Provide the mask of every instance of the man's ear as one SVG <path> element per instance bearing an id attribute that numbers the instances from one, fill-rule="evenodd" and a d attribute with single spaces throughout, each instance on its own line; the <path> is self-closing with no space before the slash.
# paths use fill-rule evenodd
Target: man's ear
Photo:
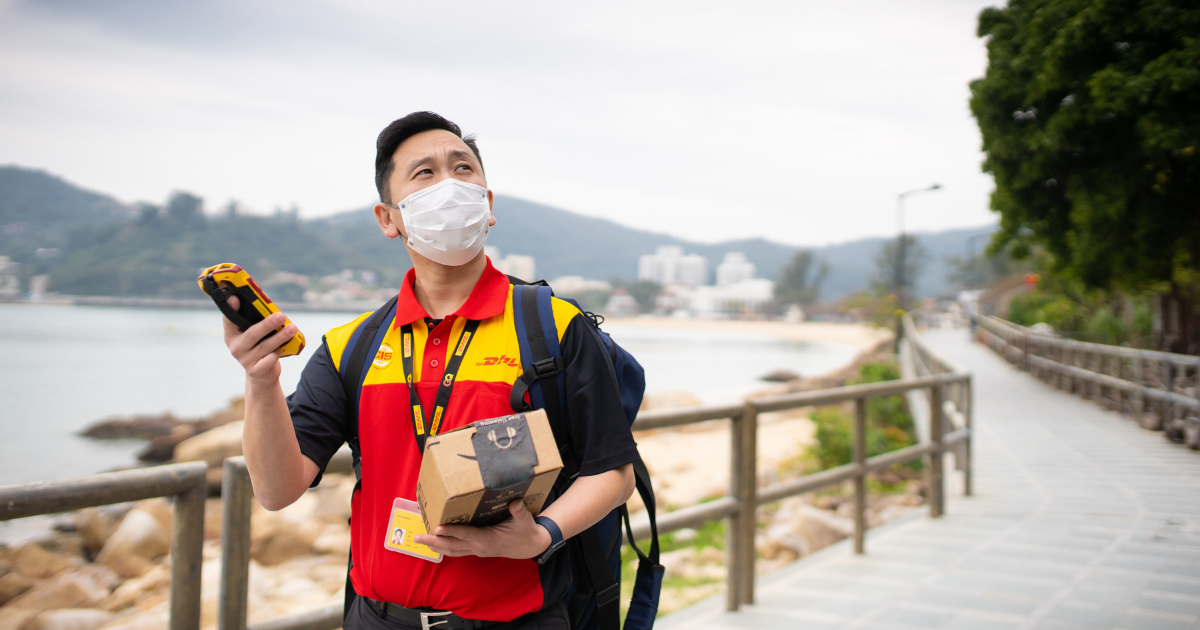
<path id="1" fill-rule="evenodd" d="M 490 216 L 488 225 L 490 227 L 496 225 L 496 220 L 494 212 L 494 199 L 492 190 L 488 188 L 487 193 L 489 205 L 489 212 Z"/>
<path id="2" fill-rule="evenodd" d="M 387 238 L 394 239 L 403 236 L 400 225 L 396 223 L 393 219 L 392 213 L 393 209 L 382 203 L 378 203 L 374 205 L 373 211 L 382 232 Z"/>

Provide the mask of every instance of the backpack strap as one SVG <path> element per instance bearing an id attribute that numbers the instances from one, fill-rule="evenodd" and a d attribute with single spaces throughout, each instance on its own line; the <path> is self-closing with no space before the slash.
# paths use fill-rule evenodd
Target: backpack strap
<path id="1" fill-rule="evenodd" d="M 524 372 L 514 383 L 510 396 L 510 405 L 515 413 L 540 408 L 545 410 L 562 457 L 567 479 L 572 480 L 579 474 L 579 466 L 570 448 L 565 400 L 565 365 L 553 316 L 552 293 L 548 286 L 514 284 L 512 288 L 514 319 Z M 524 402 L 525 392 L 529 393 L 531 405 Z"/>
<path id="2" fill-rule="evenodd" d="M 358 437 L 358 404 L 363 382 L 368 371 L 367 362 L 373 360 L 388 329 L 382 325 L 393 317 L 398 299 L 398 295 L 392 298 L 372 314 L 370 318 L 356 329 L 347 343 L 347 348 L 353 348 L 348 354 L 344 348 L 340 370 L 346 395 L 348 426 L 347 442 L 351 448 L 353 465 L 357 481 L 361 484 L 361 474 L 360 453 Z"/>
<path id="3" fill-rule="evenodd" d="M 629 542 L 639 558 L 632 598 L 626 615 L 625 630 L 642 630 L 652 628 L 658 611 L 658 606 L 665 569 L 660 563 L 660 553 L 656 519 L 656 503 L 647 468 L 639 456 L 633 464 L 637 490 L 647 510 L 651 531 L 651 542 L 648 555 L 635 544 L 627 508 L 624 504 L 620 509 Z"/>

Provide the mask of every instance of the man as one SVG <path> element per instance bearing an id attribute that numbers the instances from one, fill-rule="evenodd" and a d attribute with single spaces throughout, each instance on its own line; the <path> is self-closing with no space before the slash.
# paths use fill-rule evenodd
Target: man
<path id="1" fill-rule="evenodd" d="M 351 349 L 350 336 L 371 314 L 328 332 L 304 371 L 295 393 L 286 399 L 281 389 L 278 348 L 297 331 L 294 324 L 267 340 L 263 337 L 285 319 L 279 313 L 241 333 L 226 320 L 226 345 L 246 371 L 246 411 L 243 448 L 256 497 L 267 510 L 281 510 L 318 482 L 331 455 L 345 442 L 355 421 L 361 454 L 361 483 L 352 500 L 352 582 L 356 597 L 346 620 L 346 628 L 497 628 L 569 628 L 563 595 L 569 583 L 565 554 L 555 554 L 551 544 L 584 531 L 631 497 L 636 448 L 621 406 L 615 374 L 596 331 L 577 309 L 557 299 L 552 304 L 564 360 L 567 431 L 581 473 L 567 491 L 543 509 L 536 521 L 519 500 L 508 506 L 512 518 L 492 527 L 440 526 L 411 540 L 445 556 L 439 564 L 404 552 L 389 542 L 393 515 L 414 497 L 421 456 L 417 441 L 482 419 L 508 415 L 511 387 L 521 372 L 509 281 L 483 253 L 483 242 L 496 221 L 477 144 L 453 123 L 431 112 L 417 112 L 390 123 L 377 140 L 376 183 L 381 201 L 373 209 L 385 237 L 402 239 L 412 260 L 379 353 L 367 370 L 355 417 L 351 419 L 340 375 Z"/>

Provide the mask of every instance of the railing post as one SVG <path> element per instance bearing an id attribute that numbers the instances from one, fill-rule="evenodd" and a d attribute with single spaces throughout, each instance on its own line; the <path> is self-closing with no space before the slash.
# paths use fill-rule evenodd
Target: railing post
<path id="1" fill-rule="evenodd" d="M 857 398 L 855 402 L 855 413 L 853 437 L 853 463 L 860 467 L 859 472 L 854 479 L 854 550 L 856 554 L 863 554 L 865 550 L 865 535 L 867 528 L 866 514 L 867 496 L 865 459 L 867 455 L 866 450 L 867 418 L 865 398 Z"/>
<path id="2" fill-rule="evenodd" d="M 169 590 L 170 630 L 199 630 L 201 614 L 200 607 L 201 576 L 205 502 L 207 491 L 205 479 L 201 474 L 193 486 L 174 496 L 173 532 L 171 546 L 171 578 Z"/>
<path id="3" fill-rule="evenodd" d="M 931 387 L 930 406 L 930 439 L 934 449 L 928 456 L 928 471 L 926 476 L 929 489 L 929 512 L 931 517 L 940 517 L 944 512 L 944 477 L 943 472 L 944 456 L 942 440 L 944 432 L 943 385 L 935 385 Z"/>
<path id="4" fill-rule="evenodd" d="M 252 490 L 244 458 L 239 456 L 224 460 L 222 487 L 222 523 L 220 539 L 222 562 L 217 625 L 218 630 L 245 630 L 247 625 L 248 579 L 250 555 L 250 519 Z"/>
<path id="5" fill-rule="evenodd" d="M 740 546 L 742 522 L 747 512 L 747 504 L 742 494 L 740 458 L 743 448 L 743 433 L 742 428 L 744 421 L 743 414 L 731 419 L 730 430 L 730 495 L 739 501 L 739 511 L 729 518 L 726 535 L 727 563 L 726 610 L 732 612 L 737 611 L 741 602 L 740 573 L 743 564 Z"/>
<path id="6" fill-rule="evenodd" d="M 1133 405 L 1134 417 L 1139 424 L 1143 423 L 1144 406 L 1143 383 L 1143 359 L 1140 353 L 1135 355 L 1133 366 L 1133 380 L 1137 386 L 1134 391 L 1132 405 Z"/>
<path id="7" fill-rule="evenodd" d="M 964 383 L 963 406 L 962 411 L 964 419 L 964 426 L 968 429 L 966 438 L 963 443 L 964 463 L 963 470 L 964 496 L 973 496 L 973 461 L 972 457 L 973 431 L 973 377 L 969 376 Z"/>
<path id="8" fill-rule="evenodd" d="M 740 498 L 743 502 L 739 547 L 742 555 L 742 562 L 740 580 L 741 602 L 748 605 L 754 603 L 755 562 L 756 558 L 755 542 L 757 510 L 757 427 L 758 409 L 747 401 L 742 413 L 741 474 L 740 473 L 741 493 Z"/>

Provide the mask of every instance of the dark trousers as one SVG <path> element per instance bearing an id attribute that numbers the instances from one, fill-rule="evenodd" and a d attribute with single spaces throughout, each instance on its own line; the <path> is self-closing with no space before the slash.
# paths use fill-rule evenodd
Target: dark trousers
<path id="1" fill-rule="evenodd" d="M 365 597 L 359 596 L 354 601 L 345 622 L 344 630 L 420 630 L 418 626 L 409 625 L 396 618 L 383 615 L 376 604 Z M 570 630 L 570 626 L 565 601 L 537 612 L 526 615 L 512 621 L 492 626 L 497 630 Z"/>

